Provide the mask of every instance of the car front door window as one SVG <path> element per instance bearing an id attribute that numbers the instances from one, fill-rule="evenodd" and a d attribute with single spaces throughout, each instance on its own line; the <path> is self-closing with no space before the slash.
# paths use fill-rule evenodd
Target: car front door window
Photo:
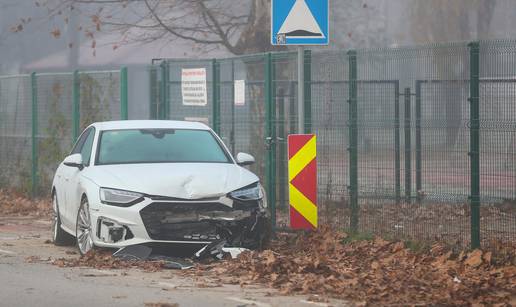
<path id="1" fill-rule="evenodd" d="M 82 133 L 72 150 L 70 154 L 82 153 L 81 152 L 81 151 L 86 140 L 91 133 L 91 132 L 93 128 L 89 128 L 91 129 L 88 129 Z"/>
<path id="2" fill-rule="evenodd" d="M 75 167 L 65 167 L 63 170 L 63 176 L 64 180 L 63 184 L 64 194 L 64 205 L 60 208 L 62 217 L 62 223 L 70 229 L 74 229 L 76 219 L 75 219 L 77 210 L 80 203 L 80 195 L 78 195 L 78 179 L 81 173 L 79 169 Z M 71 154 L 75 154 L 79 153 L 82 157 L 83 165 L 88 166 L 89 163 L 94 136 L 94 128 L 92 127 L 83 132 L 79 138 L 71 152 Z"/>
<path id="3" fill-rule="evenodd" d="M 94 138 L 94 133 L 95 135 L 93 128 L 91 128 L 89 133 L 87 137 L 82 145 L 83 145 L 80 152 L 82 157 L 83 165 L 85 166 L 89 166 L 92 151 L 92 147 Z"/>

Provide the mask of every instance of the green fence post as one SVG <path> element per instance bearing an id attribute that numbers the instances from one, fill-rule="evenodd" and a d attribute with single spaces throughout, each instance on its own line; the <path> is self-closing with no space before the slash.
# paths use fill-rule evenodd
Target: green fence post
<path id="1" fill-rule="evenodd" d="M 275 111 L 273 95 L 273 75 L 272 54 L 268 52 L 265 56 L 265 100 L 266 118 L 265 122 L 266 126 L 265 128 L 267 148 L 266 173 L 266 178 L 267 194 L 271 212 L 271 222 L 274 228 L 276 225 L 276 193 L 275 174 L 276 170 L 275 163 L 275 145 L 276 137 L 275 132 L 274 115 Z"/>
<path id="2" fill-rule="evenodd" d="M 168 63 L 165 61 L 163 61 L 160 66 L 161 70 L 161 94 L 160 92 L 161 98 L 161 105 L 158 109 L 159 113 L 158 114 L 158 119 L 169 119 L 170 115 L 169 84 L 168 80 L 169 78 L 169 74 Z"/>
<path id="3" fill-rule="evenodd" d="M 411 147 L 411 97 L 410 88 L 405 88 L 404 93 L 405 114 L 404 115 L 404 125 L 405 147 L 405 196 L 406 202 L 411 203 L 411 184 L 412 180 L 411 175 L 411 152 L 412 154 Z"/>
<path id="4" fill-rule="evenodd" d="M 395 110 L 394 129 L 395 151 L 395 188 L 396 202 L 399 203 L 401 198 L 401 163 L 400 140 L 400 111 L 399 96 L 400 98 L 399 80 L 394 83 L 395 98 L 394 101 L 395 105 L 394 106 Z"/>
<path id="5" fill-rule="evenodd" d="M 296 91 L 297 87 L 296 82 L 291 81 L 289 85 L 289 129 L 288 134 L 294 134 L 298 132 L 296 132 L 297 126 L 297 116 Z"/>
<path id="6" fill-rule="evenodd" d="M 469 99 L 470 105 L 470 150 L 469 154 L 470 158 L 470 181 L 471 193 L 470 197 L 471 213 L 471 248 L 473 249 L 480 248 L 480 158 L 479 154 L 480 146 L 480 123 L 479 100 L 479 76 L 480 72 L 479 63 L 480 44 L 477 42 L 473 42 L 469 44 L 470 58 L 470 95 Z"/>
<path id="7" fill-rule="evenodd" d="M 122 67 L 120 71 L 120 92 L 121 114 L 121 120 L 127 120 L 128 118 L 128 71 L 127 67 Z"/>
<path id="8" fill-rule="evenodd" d="M 285 125 L 286 121 L 285 114 L 285 90 L 283 87 L 279 87 L 276 99 L 276 103 L 278 110 L 278 124 L 277 128 L 278 132 L 278 139 L 282 140 L 278 143 L 279 148 L 278 150 L 279 158 L 278 177 L 280 181 L 278 188 L 279 207 L 286 208 L 286 203 L 288 200 L 286 194 L 286 188 L 288 184 L 288 170 L 287 159 L 288 161 L 287 152 L 287 133 L 285 133 Z"/>
<path id="9" fill-rule="evenodd" d="M 37 137 L 38 133 L 38 110 L 37 81 L 37 77 L 35 71 L 31 75 L 31 91 L 32 97 L 31 118 L 32 122 L 31 137 L 32 150 L 31 161 L 31 189 L 32 197 L 35 197 L 38 191 L 38 141 Z"/>
<path id="10" fill-rule="evenodd" d="M 353 50 L 348 52 L 349 72 L 349 125 L 349 164 L 350 162 L 349 168 L 350 184 L 349 188 L 350 196 L 350 203 L 351 209 L 350 224 L 351 232 L 356 233 L 358 230 L 359 217 L 358 196 L 358 134 L 357 119 L 358 115 L 357 88 L 357 52 Z"/>
<path id="11" fill-rule="evenodd" d="M 216 59 L 212 59 L 212 90 L 213 102 L 212 106 L 213 108 L 212 113 L 213 129 L 221 138 L 220 123 L 220 94 L 219 96 L 220 90 L 220 82 L 219 84 L 220 76 L 220 72 L 219 65 Z"/>
<path id="12" fill-rule="evenodd" d="M 164 66 L 164 74 L 165 78 L 163 83 L 165 91 L 165 102 L 164 107 L 163 105 L 164 111 L 163 118 L 169 120 L 167 119 L 171 119 L 171 108 L 172 108 L 171 104 L 173 103 L 171 98 L 170 91 L 171 82 L 170 81 L 170 67 L 168 62 L 166 62 Z"/>
<path id="13" fill-rule="evenodd" d="M 422 184 L 422 151 L 421 128 L 421 81 L 417 80 L 415 88 L 415 117 L 416 130 L 415 141 L 416 151 L 415 155 L 416 181 L 416 187 L 417 203 L 421 202 Z"/>
<path id="14" fill-rule="evenodd" d="M 312 112 L 311 103 L 311 50 L 305 50 L 304 53 L 304 112 L 304 132 L 308 134 L 312 132 L 312 117 L 311 110 Z"/>
<path id="15" fill-rule="evenodd" d="M 79 135 L 80 123 L 80 80 L 79 71 L 75 70 L 73 74 L 73 83 L 72 94 L 73 98 L 72 105 L 72 143 L 75 143 Z"/>
<path id="16" fill-rule="evenodd" d="M 159 105 L 158 96 L 159 90 L 157 74 L 157 70 L 155 66 L 151 66 L 150 70 L 149 83 L 150 81 L 149 87 L 150 91 L 149 96 L 150 101 L 149 108 L 149 115 L 150 119 L 158 119 L 159 110 L 158 112 Z"/>
<path id="17" fill-rule="evenodd" d="M 234 59 L 232 59 L 231 62 L 231 103 L 230 101 L 231 109 L 231 125 L 230 140 L 231 150 L 233 155 L 235 155 L 236 154 L 235 149 L 236 144 L 235 135 L 235 74 L 234 63 Z M 244 86 L 244 91 L 245 91 L 245 87 Z"/>

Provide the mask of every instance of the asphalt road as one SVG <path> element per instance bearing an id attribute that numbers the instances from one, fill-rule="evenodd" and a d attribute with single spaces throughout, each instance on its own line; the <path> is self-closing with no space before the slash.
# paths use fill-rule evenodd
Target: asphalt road
<path id="1" fill-rule="evenodd" d="M 149 273 L 137 269 L 123 270 L 100 270 L 89 268 L 60 268 L 51 264 L 47 260 L 65 257 L 79 257 L 68 253 L 75 251 L 75 247 L 58 247 L 43 242 L 50 238 L 50 223 L 44 219 L 0 217 L 0 306 L 73 306 L 77 307 L 88 306 L 143 306 L 155 303 L 177 304 L 179 306 L 338 306 L 346 306 L 344 301 L 331 301 L 327 303 L 308 302 L 306 296 L 281 296 L 275 290 L 257 286 L 250 286 L 243 288 L 237 285 L 218 285 L 214 283 L 212 288 L 204 279 L 202 286 L 196 280 L 178 275 L 172 270 Z M 31 263 L 31 256 L 39 260 Z"/>

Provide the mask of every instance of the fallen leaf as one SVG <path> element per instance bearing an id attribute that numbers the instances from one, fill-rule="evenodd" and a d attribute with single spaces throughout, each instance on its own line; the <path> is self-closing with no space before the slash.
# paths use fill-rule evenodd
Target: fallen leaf
<path id="1" fill-rule="evenodd" d="M 469 254 L 464 262 L 467 265 L 473 267 L 477 267 L 481 265 L 482 263 L 482 251 L 478 249 L 475 250 Z"/>

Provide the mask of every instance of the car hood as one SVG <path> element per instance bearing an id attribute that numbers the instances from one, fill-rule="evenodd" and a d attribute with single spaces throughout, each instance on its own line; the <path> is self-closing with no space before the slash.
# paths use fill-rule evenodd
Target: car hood
<path id="1" fill-rule="evenodd" d="M 222 196 L 232 191 L 253 183 L 259 180 L 257 176 L 249 171 L 235 164 L 225 163 L 159 163 L 155 164 L 130 164 L 93 166 L 86 169 L 83 175 L 101 187 L 105 187 L 133 191 L 151 195 L 187 199 L 196 199 L 218 197 Z"/>

